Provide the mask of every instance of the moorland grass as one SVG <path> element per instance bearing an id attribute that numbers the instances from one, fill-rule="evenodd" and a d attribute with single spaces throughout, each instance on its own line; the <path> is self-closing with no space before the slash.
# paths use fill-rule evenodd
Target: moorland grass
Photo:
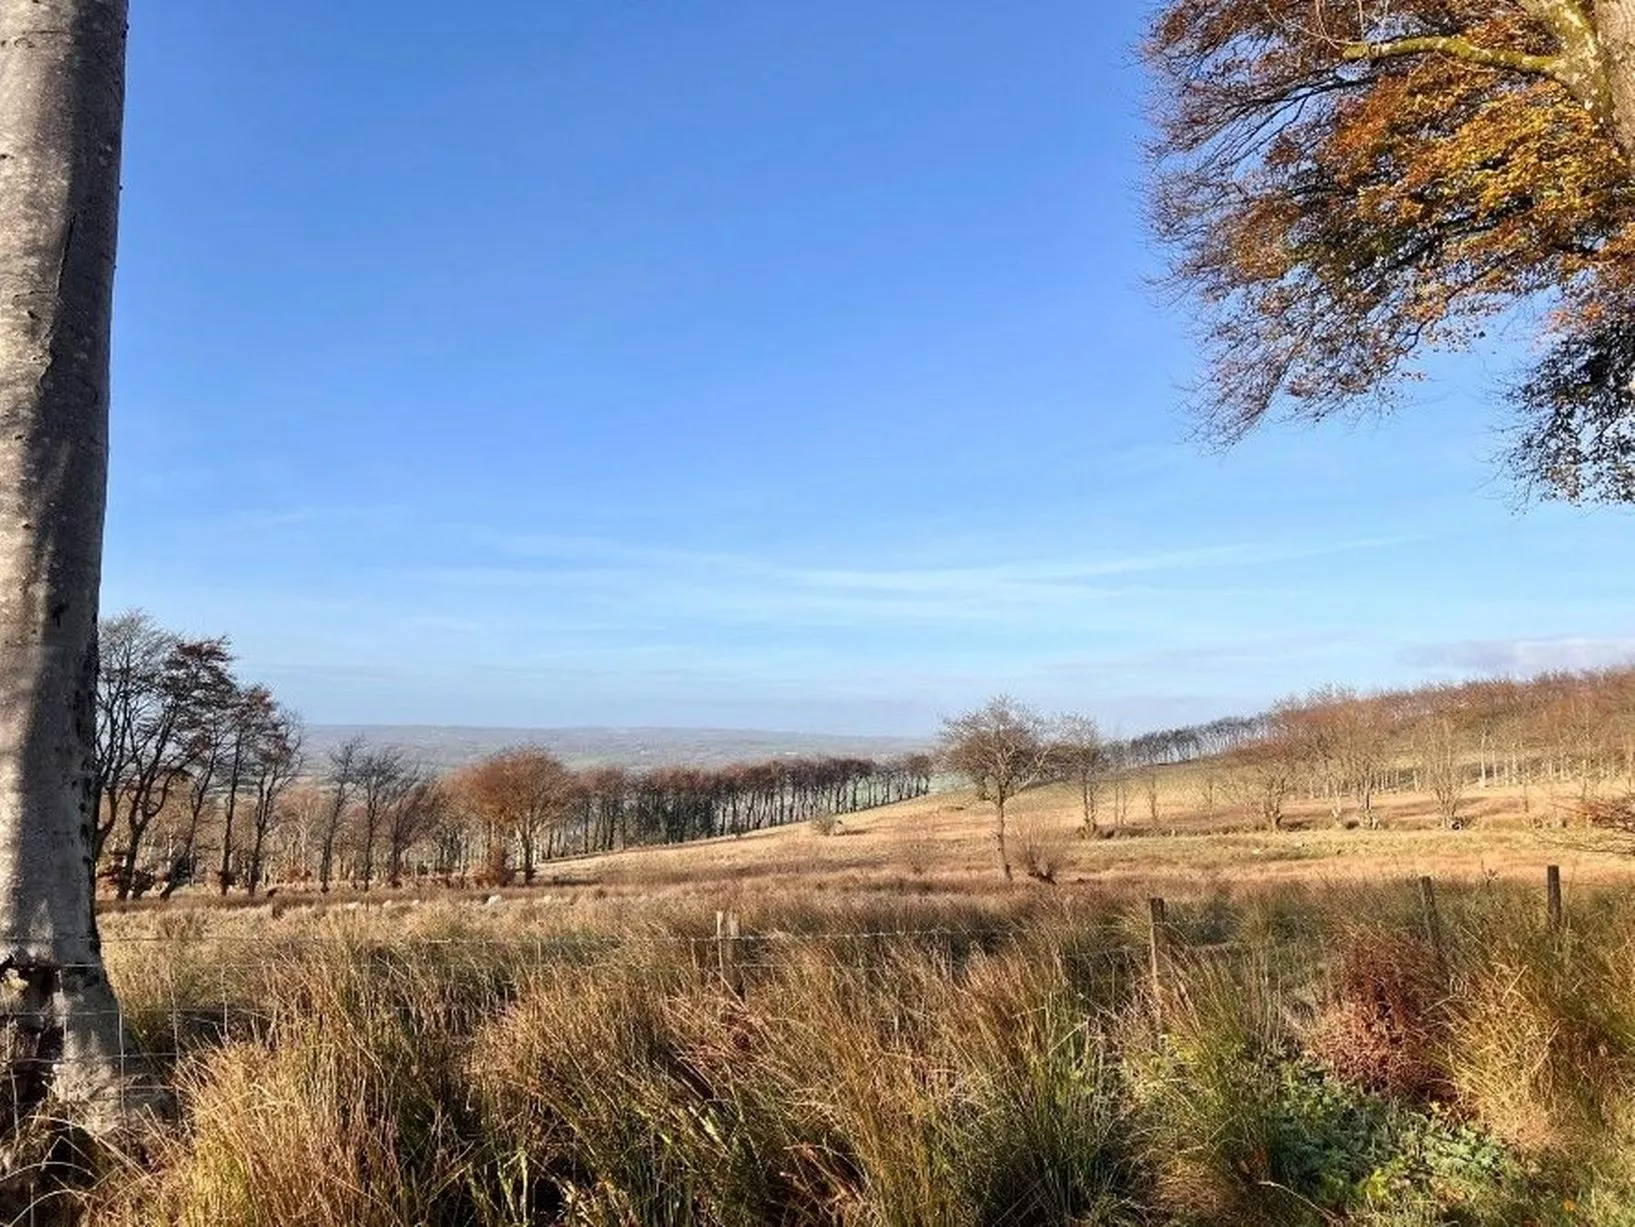
<path id="1" fill-rule="evenodd" d="M 1635 1216 L 1635 902 L 1579 891 L 1565 932 L 1548 929 L 1535 894 L 1498 884 L 1443 891 L 1438 946 L 1429 941 L 1411 884 L 1342 890 L 1297 889 L 1174 904 L 1167 950 L 1154 979 L 1141 901 L 1038 890 L 976 899 L 758 899 L 743 916 L 736 992 L 720 978 L 713 912 L 703 901 L 652 910 L 630 904 L 452 906 L 131 919 L 110 929 L 110 962 L 140 1035 L 160 1051 L 183 1104 L 182 1120 L 81 1199 L 91 1223 L 268 1225 L 799 1224 L 962 1227 L 1039 1224 L 1625 1224 Z"/>

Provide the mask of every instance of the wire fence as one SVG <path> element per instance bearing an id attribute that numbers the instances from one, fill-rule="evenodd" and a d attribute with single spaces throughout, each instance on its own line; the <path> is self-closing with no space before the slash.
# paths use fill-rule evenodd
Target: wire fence
<path id="1" fill-rule="evenodd" d="M 338 931 L 222 930 L 208 923 L 182 932 L 111 930 L 102 939 L 105 961 L 58 964 L 56 972 L 109 972 L 115 989 L 129 996 L 129 1006 L 77 1011 L 72 1024 L 93 1040 L 79 1049 L 52 1032 L 53 1020 L 14 1010 L 9 1020 L 27 1039 L 4 1053 L 0 1108 L 15 1120 L 47 1110 L 78 1117 L 106 1110 L 125 1118 L 174 1107 L 177 1086 L 194 1085 L 181 1068 L 236 1043 L 276 1047 L 288 1039 L 283 1027 L 324 1024 L 306 1012 L 294 973 L 356 975 L 353 987 L 380 988 L 388 1008 L 395 1008 L 391 991 L 430 983 L 451 994 L 440 1008 L 469 1011 L 469 1031 L 503 1010 L 529 976 L 559 971 L 593 975 L 654 960 L 672 971 L 671 984 L 717 1003 L 726 1019 L 743 1010 L 784 1011 L 781 993 L 810 958 L 881 967 L 896 955 L 950 968 L 980 957 L 1025 951 L 1041 934 L 1026 923 L 903 923 L 751 928 L 737 912 L 723 909 L 690 931 L 418 932 L 373 918 Z M 1155 942 L 1175 956 L 1184 940 L 1146 933 L 1139 913 L 1130 914 L 1126 928 L 1097 934 L 1071 954 L 1111 998 L 1131 999 L 1150 990 Z M 490 1063 L 474 1048 L 458 1057 L 461 1076 L 504 1077 L 515 1067 Z M 11 1218 L 0 1208 L 0 1227 L 59 1223 L 47 1198 Z M 416 1056 L 407 1049 L 390 1049 L 367 1057 L 408 1077 Z M 1225 957 L 1242 943 L 1197 945 L 1197 957 Z M 430 1030 L 441 1024 L 428 1013 L 428 1061 L 443 1060 Z M 58 1107 L 46 1107 L 49 1088 L 65 1094 Z M 469 1000 L 456 1000 L 462 984 L 470 982 Z M 481 974 L 500 970 L 504 987 Z M 20 1177 L 19 1171 L 0 1172 L 0 1181 Z"/>
<path id="2" fill-rule="evenodd" d="M 811 954 L 878 964 L 892 953 L 927 957 L 951 967 L 978 955 L 1027 952 L 1040 934 L 1027 924 L 1008 922 L 748 930 L 735 911 L 720 910 L 712 932 L 617 931 L 420 933 L 377 922 L 373 928 L 344 932 L 218 931 L 207 924 L 184 932 L 111 932 L 102 939 L 106 960 L 56 964 L 53 971 L 96 974 L 107 968 L 122 994 L 142 975 L 148 979 L 125 1005 L 74 1010 L 68 1019 L 14 991 L 10 1008 L 0 1012 L 13 1110 L 30 1106 L 58 1069 L 80 1063 L 102 1067 L 105 1084 L 85 1086 L 80 1097 L 143 1098 L 187 1058 L 234 1040 L 276 1041 L 277 1029 L 300 1013 L 300 997 L 273 985 L 304 968 L 339 975 L 432 972 L 443 975 L 441 1009 L 477 1017 L 503 1009 L 508 993 L 494 989 L 493 974 L 502 973 L 513 985 L 551 971 L 585 973 L 652 958 L 738 1003 L 776 1011 L 779 987 L 803 972 L 800 956 Z M 1155 896 L 1139 914 L 1129 912 L 1074 941 L 1056 931 L 1049 957 L 1070 960 L 1078 977 L 1094 979 L 1106 1000 L 1144 1002 L 1158 1014 L 1171 990 L 1202 967 L 1232 965 L 1265 955 L 1265 941 L 1216 934 Z M 1442 962 L 1446 942 L 1434 882 L 1424 876 L 1417 881 L 1418 934 Z M 1559 870 L 1547 868 L 1542 914 L 1551 930 L 1567 925 Z M 1320 938 L 1307 937 L 1308 957 L 1299 968 L 1261 968 L 1268 975 L 1309 974 L 1329 958 Z M 459 1003 L 463 972 L 472 972 L 470 1001 Z"/>

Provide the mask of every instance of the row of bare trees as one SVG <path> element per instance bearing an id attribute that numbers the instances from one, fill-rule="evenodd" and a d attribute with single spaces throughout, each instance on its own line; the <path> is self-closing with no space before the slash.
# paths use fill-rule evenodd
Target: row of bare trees
<path id="1" fill-rule="evenodd" d="M 146 613 L 135 611 L 104 620 L 99 631 L 100 668 L 96 701 L 96 783 L 99 807 L 93 849 L 102 874 L 121 898 L 141 895 L 161 884 L 165 896 L 204 875 L 201 836 L 208 829 L 217 834 L 215 883 L 223 893 L 242 878 L 254 893 L 265 876 L 267 839 L 282 815 L 282 802 L 304 767 L 300 721 L 265 686 L 243 683 L 233 672 L 233 658 L 225 638 L 188 638 L 158 626 Z M 152 838 L 164 827 L 162 853 Z"/>
<path id="2" fill-rule="evenodd" d="M 287 793 L 272 840 L 260 858 L 278 881 L 329 891 L 343 885 L 365 890 L 415 879 L 487 885 L 532 884 L 547 863 L 594 853 L 729 835 L 857 810 L 922 795 L 930 788 L 932 767 L 929 755 L 882 762 L 864 759 L 785 759 L 713 770 L 673 767 L 636 772 L 606 765 L 574 771 L 544 747 L 524 746 L 501 751 L 439 776 L 395 746 L 372 746 L 356 736 L 331 749 L 324 762 Z"/>
<path id="3" fill-rule="evenodd" d="M 860 758 L 786 758 L 719 768 L 667 767 L 637 772 L 606 765 L 573 772 L 545 750 L 526 747 L 497 753 L 454 773 L 447 780 L 451 819 L 421 871 L 456 880 L 477 880 L 496 884 L 533 881 L 541 863 L 574 856 L 747 833 L 824 816 L 850 813 L 926 794 L 931 787 L 933 763 L 928 754 L 883 761 Z"/>
<path id="4" fill-rule="evenodd" d="M 1377 828 L 1381 793 L 1407 791 L 1429 795 L 1444 826 L 1461 827 L 1471 792 L 1500 786 L 1518 789 L 1523 813 L 1539 818 L 1538 792 L 1579 813 L 1590 813 L 1604 793 L 1635 794 L 1635 666 L 1611 669 L 1545 673 L 1529 679 L 1488 679 L 1369 694 L 1332 686 L 1275 704 L 1263 713 L 1121 739 L 1103 737 L 1093 720 L 1077 714 L 1048 719 L 1006 695 L 944 723 L 938 752 L 945 768 L 968 779 L 995 810 L 995 836 L 1001 871 L 1011 877 L 1006 810 L 1015 794 L 1040 782 L 1069 783 L 1077 796 L 1086 836 L 1101 834 L 1104 818 L 1119 827 L 1134 804 L 1141 801 L 1153 826 L 1160 818 L 1160 783 L 1165 767 L 1199 760 L 1190 778 L 1197 795 L 1190 809 L 1235 808 L 1269 829 L 1280 828 L 1292 800 L 1322 801 L 1333 820 Z"/>
<path id="5" fill-rule="evenodd" d="M 1334 821 L 1352 818 L 1371 828 L 1380 824 L 1376 800 L 1383 792 L 1410 791 L 1429 794 L 1444 825 L 1461 826 L 1471 793 L 1500 786 L 1518 789 L 1524 813 L 1539 818 L 1539 794 L 1546 794 L 1556 806 L 1582 810 L 1608 790 L 1635 791 L 1635 668 L 1546 673 L 1527 680 L 1493 679 L 1369 694 L 1331 686 L 1278 704 L 1257 718 L 1254 733 L 1221 758 L 1239 791 L 1251 792 L 1265 824 L 1279 826 L 1286 801 L 1300 797 L 1325 802 Z"/>
<path id="6" fill-rule="evenodd" d="M 101 668 L 97 701 L 98 876 L 122 899 L 206 882 L 222 893 L 239 886 L 254 895 L 272 884 L 296 882 L 317 887 L 397 885 L 412 876 L 496 883 L 533 882 L 542 863 L 574 855 L 728 835 L 849 812 L 922 795 L 931 787 L 932 761 L 926 754 L 884 762 L 861 758 L 787 758 L 710 770 L 676 766 L 633 772 L 610 766 L 574 771 L 542 747 L 505 750 L 457 771 L 441 775 L 399 747 L 372 745 L 356 736 L 317 756 L 304 752 L 301 723 L 267 688 L 239 680 L 226 639 L 179 636 L 137 610 L 104 621 L 100 634 Z"/>

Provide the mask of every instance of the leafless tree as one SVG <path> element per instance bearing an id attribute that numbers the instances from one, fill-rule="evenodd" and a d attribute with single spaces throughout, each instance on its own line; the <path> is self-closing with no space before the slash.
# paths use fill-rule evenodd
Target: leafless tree
<path id="1" fill-rule="evenodd" d="M 1216 811 L 1220 786 L 1220 777 L 1212 765 L 1206 763 L 1198 778 L 1197 787 L 1198 804 L 1206 817 L 1213 817 Z"/>
<path id="2" fill-rule="evenodd" d="M 1327 804 L 1330 819 L 1337 825 L 1341 822 L 1349 792 L 1349 785 L 1344 758 L 1342 725 L 1347 711 L 1355 700 L 1355 693 L 1341 687 L 1324 687 L 1312 692 L 1303 700 L 1287 704 L 1282 720 L 1299 760 L 1299 769 L 1307 782 L 1310 795 L 1322 798 Z"/>
<path id="3" fill-rule="evenodd" d="M 235 697 L 230 671 L 231 658 L 224 639 L 188 640 L 160 629 L 144 614 L 131 613 L 104 624 L 104 666 L 99 684 L 98 750 L 104 818 L 99 830 L 103 839 L 122 817 L 123 842 L 110 873 L 120 898 L 142 894 L 156 878 L 142 863 L 142 847 L 152 823 L 170 805 L 173 793 L 213 769 L 210 730 Z"/>
<path id="4" fill-rule="evenodd" d="M 222 833 L 219 866 L 217 872 L 218 892 L 224 896 L 240 877 L 234 868 L 236 819 L 241 795 L 254 771 L 256 749 L 265 729 L 274 720 L 277 706 L 270 690 L 260 685 L 253 685 L 239 692 L 231 709 L 229 737 L 225 754 Z"/>
<path id="5" fill-rule="evenodd" d="M 387 849 L 387 883 L 394 888 L 402 885 L 405 855 L 414 844 L 435 834 L 450 812 L 447 794 L 437 779 L 421 768 L 412 768 L 406 773 L 405 786 L 387 808 L 384 825 Z"/>
<path id="6" fill-rule="evenodd" d="M 1425 720 L 1416 732 L 1415 740 L 1418 757 L 1426 788 L 1432 793 L 1442 825 L 1451 829 L 1462 825 L 1458 813 L 1464 791 L 1464 775 L 1460 741 L 1456 725 L 1447 715 L 1436 714 Z"/>
<path id="7" fill-rule="evenodd" d="M 1079 794 L 1083 832 L 1088 838 L 1099 834 L 1098 812 L 1101 784 L 1108 765 L 1107 751 L 1099 729 L 1094 720 L 1084 715 L 1068 714 L 1060 717 L 1051 725 L 1049 737 L 1049 752 L 1052 774 L 1072 783 Z"/>
<path id="8" fill-rule="evenodd" d="M 138 609 L 102 621 L 98 633 L 99 663 L 96 694 L 96 736 L 95 755 L 99 809 L 93 856 L 98 859 L 118 821 L 126 798 L 147 757 L 162 700 L 161 681 L 165 659 L 179 638 Z"/>
<path id="9" fill-rule="evenodd" d="M 1380 823 L 1374 802 L 1391 752 L 1392 730 L 1386 705 L 1378 698 L 1355 698 L 1342 709 L 1337 727 L 1339 759 L 1344 778 L 1356 802 L 1362 823 L 1370 829 L 1377 829 Z"/>
<path id="10" fill-rule="evenodd" d="M 321 893 L 328 893 L 331 887 L 337 843 L 366 752 L 366 744 L 362 735 L 354 735 L 332 749 L 328 755 L 327 800 L 319 828 L 319 861 L 318 874 Z"/>
<path id="11" fill-rule="evenodd" d="M 945 767 L 967 778 L 995 808 L 994 837 L 1002 873 L 1008 881 L 1013 875 L 1006 838 L 1007 807 L 1013 796 L 1042 778 L 1048 769 L 1049 745 L 1045 722 L 1034 710 L 1003 694 L 974 711 L 944 721 L 939 740 L 940 754 Z"/>
<path id="12" fill-rule="evenodd" d="M 198 641 L 199 658 L 196 662 L 198 699 L 188 726 L 188 763 L 183 794 L 187 817 L 179 839 L 169 855 L 161 897 L 168 899 L 176 890 L 196 879 L 199 867 L 198 839 L 206 811 L 217 802 L 221 789 L 223 771 L 234 739 L 235 714 L 241 697 L 238 684 L 231 674 L 232 661 L 224 640 Z"/>
<path id="13" fill-rule="evenodd" d="M 1151 826 L 1156 829 L 1160 816 L 1160 783 L 1159 764 L 1149 758 L 1141 764 L 1140 770 L 1142 787 Z"/>
<path id="14" fill-rule="evenodd" d="M 284 815 L 279 802 L 303 769 L 302 732 L 299 721 L 288 709 L 275 705 L 253 713 L 258 722 L 252 732 L 250 780 L 253 803 L 251 814 L 251 842 L 245 875 L 248 895 L 255 896 L 264 882 L 266 840 L 275 823 Z"/>
<path id="15" fill-rule="evenodd" d="M 1285 806 L 1296 786 L 1306 754 L 1296 723 L 1297 705 L 1286 701 L 1277 705 L 1265 716 L 1261 738 L 1242 745 L 1229 756 L 1234 768 L 1232 779 L 1234 791 L 1248 802 L 1268 830 L 1281 830 Z"/>
<path id="16" fill-rule="evenodd" d="M 1121 767 L 1113 777 L 1111 786 L 1112 794 L 1113 820 L 1112 826 L 1115 833 L 1122 832 L 1128 819 L 1131 799 L 1131 783 L 1128 769 Z"/>
<path id="17" fill-rule="evenodd" d="M 359 876 L 362 889 L 367 892 L 373 884 L 376 849 L 381 829 L 393 810 L 417 782 L 417 775 L 400 748 L 382 747 L 365 751 L 358 760 L 356 771 L 359 805 L 359 842 L 360 862 Z"/>

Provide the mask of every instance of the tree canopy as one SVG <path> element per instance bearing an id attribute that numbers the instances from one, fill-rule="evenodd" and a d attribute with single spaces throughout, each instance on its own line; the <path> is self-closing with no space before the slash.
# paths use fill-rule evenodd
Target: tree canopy
<path id="1" fill-rule="evenodd" d="M 1461 350 L 1482 342 L 1497 319 L 1519 310 L 1538 325 L 1541 344 L 1509 389 L 1515 418 L 1508 459 L 1529 492 L 1547 497 L 1635 502 L 1635 0 L 1170 0 L 1157 15 L 1145 48 L 1156 78 L 1152 224 L 1171 251 L 1173 288 L 1203 304 L 1200 327 L 1210 369 L 1198 395 L 1201 424 L 1215 440 L 1233 442 L 1267 418 L 1315 419 L 1394 404 L 1432 350 Z"/>

